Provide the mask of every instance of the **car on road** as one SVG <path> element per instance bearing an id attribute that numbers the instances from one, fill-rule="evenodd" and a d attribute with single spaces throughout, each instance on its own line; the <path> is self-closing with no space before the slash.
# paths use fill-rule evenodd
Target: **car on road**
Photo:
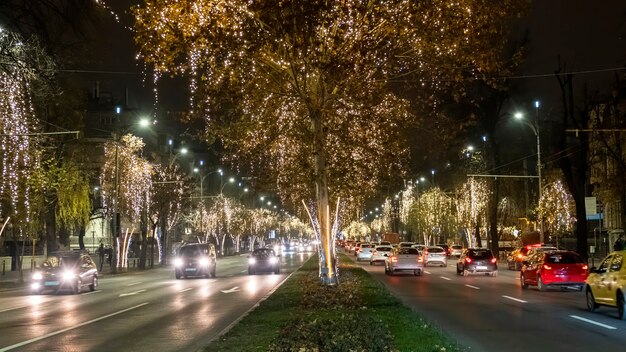
<path id="1" fill-rule="evenodd" d="M 610 253 L 599 265 L 597 268 L 592 267 L 586 281 L 586 297 L 587 307 L 589 311 L 593 312 L 601 306 L 617 308 L 618 314 L 618 318 L 622 320 L 626 319 L 626 251 L 623 250 Z"/>
<path id="2" fill-rule="evenodd" d="M 456 271 L 458 275 L 467 276 L 471 274 L 476 274 L 496 276 L 498 272 L 497 259 L 493 254 L 491 250 L 483 248 L 468 248 L 463 251 L 457 262 L 457 266 Z"/>
<path id="3" fill-rule="evenodd" d="M 374 248 L 370 260 L 370 265 L 374 265 L 378 262 L 382 262 L 384 263 L 386 261 L 387 257 L 393 254 L 393 248 L 389 245 L 379 245 Z"/>
<path id="4" fill-rule="evenodd" d="M 418 249 L 418 250 L 421 256 L 425 248 L 427 248 L 427 246 L 422 244 L 415 244 L 410 247 L 414 248 Z"/>
<path id="5" fill-rule="evenodd" d="M 443 248 L 446 255 L 449 256 L 450 254 L 450 247 L 446 244 L 437 244 L 434 246 Z"/>
<path id="6" fill-rule="evenodd" d="M 88 287 L 90 291 L 96 290 L 98 283 L 98 275 L 97 266 L 90 256 L 86 251 L 65 251 L 51 253 L 38 269 L 33 273 L 31 287 L 32 292 L 38 294 L 48 290 L 58 293 L 65 290 L 76 294 L 80 293 L 83 287 Z"/>
<path id="7" fill-rule="evenodd" d="M 560 250 L 550 250 L 548 251 L 538 251 L 523 262 L 523 266 L 520 273 L 520 279 L 521 287 L 525 289 L 530 285 L 536 285 L 540 291 L 544 291 L 551 287 L 558 287 L 562 289 L 566 289 L 571 286 L 581 292 L 588 275 L 588 266 L 581 256 L 572 251 Z"/>
<path id="8" fill-rule="evenodd" d="M 385 273 L 388 275 L 393 275 L 397 272 L 406 271 L 412 272 L 416 276 L 422 275 L 424 268 L 424 263 L 417 249 L 413 248 L 399 248 L 394 250 L 393 254 L 387 257 L 385 264 Z"/>
<path id="9" fill-rule="evenodd" d="M 176 279 L 191 277 L 216 277 L 216 250 L 214 245 L 210 243 L 189 243 L 181 246 L 179 250 L 178 255 L 174 260 L 175 274 Z"/>
<path id="10" fill-rule="evenodd" d="M 450 246 L 449 252 L 451 256 L 456 256 L 457 258 L 460 257 L 463 251 L 463 246 L 459 245 L 454 245 Z"/>
<path id="11" fill-rule="evenodd" d="M 416 243 L 412 242 L 400 242 L 399 245 L 400 248 L 410 247 Z"/>
<path id="12" fill-rule="evenodd" d="M 447 254 L 444 248 L 437 246 L 427 246 L 422 253 L 423 256 L 424 266 L 433 265 L 447 266 Z"/>
<path id="13" fill-rule="evenodd" d="M 272 272 L 275 274 L 280 274 L 280 256 L 275 253 L 273 249 L 267 248 L 261 248 L 259 249 L 255 249 L 248 257 L 248 274 L 252 275 L 263 272 Z"/>
<path id="14" fill-rule="evenodd" d="M 550 245 L 535 244 L 533 245 L 527 245 L 516 249 L 510 253 L 507 257 L 507 268 L 510 270 L 515 270 L 520 271 L 523 265 L 523 261 L 527 260 L 530 256 L 539 251 L 550 250 L 557 250 L 558 248 L 554 246 Z"/>
<path id="15" fill-rule="evenodd" d="M 357 261 L 365 260 L 369 261 L 371 259 L 372 253 L 375 247 L 375 245 L 371 243 L 362 243 L 356 257 Z"/>

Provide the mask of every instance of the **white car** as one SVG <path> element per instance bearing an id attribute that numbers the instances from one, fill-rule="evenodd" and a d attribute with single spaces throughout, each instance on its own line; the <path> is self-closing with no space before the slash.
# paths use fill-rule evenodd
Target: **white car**
<path id="1" fill-rule="evenodd" d="M 394 275 L 395 272 L 404 271 L 408 271 L 417 276 L 422 275 L 424 268 L 424 263 L 417 249 L 409 247 L 407 247 L 394 250 L 394 254 L 386 258 L 385 265 L 385 273 L 388 275 Z"/>
<path id="2" fill-rule="evenodd" d="M 459 257 L 461 256 L 463 251 L 463 247 L 460 245 L 452 245 L 450 248 L 450 255 L 453 256 Z"/>
<path id="3" fill-rule="evenodd" d="M 370 260 L 372 255 L 372 251 L 374 250 L 375 245 L 370 243 L 362 243 L 360 249 L 357 254 L 357 261 L 366 260 Z"/>
<path id="4" fill-rule="evenodd" d="M 422 254 L 424 250 L 427 246 L 426 246 L 422 244 L 415 244 L 411 246 L 411 248 L 415 248 L 419 250 L 420 256 Z"/>
<path id="5" fill-rule="evenodd" d="M 423 252 L 423 258 L 425 266 L 430 265 L 434 265 L 447 266 L 447 254 L 445 250 L 441 247 L 435 246 L 430 246 L 425 248 Z"/>
<path id="6" fill-rule="evenodd" d="M 375 247 L 370 259 L 370 265 L 374 265 L 377 262 L 383 262 L 383 264 L 389 255 L 390 257 L 393 253 L 393 247 L 384 245 L 380 246 L 380 245 Z"/>

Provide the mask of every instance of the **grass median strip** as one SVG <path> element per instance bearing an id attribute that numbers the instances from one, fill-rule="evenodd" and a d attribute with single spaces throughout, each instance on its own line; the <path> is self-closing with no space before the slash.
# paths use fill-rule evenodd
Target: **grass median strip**
<path id="1" fill-rule="evenodd" d="M 206 347 L 205 351 L 354 351 L 460 351 L 453 340 L 431 325 L 389 293 L 382 285 L 344 255 L 340 253 L 340 284 L 336 287 L 324 287 L 318 278 L 318 266 L 317 255 L 310 259 L 267 299 L 228 332 Z"/>

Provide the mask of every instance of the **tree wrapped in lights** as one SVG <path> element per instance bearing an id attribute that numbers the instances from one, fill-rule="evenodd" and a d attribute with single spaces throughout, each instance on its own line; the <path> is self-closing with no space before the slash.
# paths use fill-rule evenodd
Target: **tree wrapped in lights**
<path id="1" fill-rule="evenodd" d="M 424 243 L 428 245 L 438 243 L 443 239 L 441 237 L 445 232 L 448 233 L 454 222 L 454 210 L 452 198 L 446 195 L 440 188 L 436 187 L 430 189 L 419 196 L 419 198 L 410 210 L 410 217 L 414 219 L 410 222 L 416 225 L 419 234 L 423 237 Z"/>
<path id="2" fill-rule="evenodd" d="M 194 0 L 182 1 L 146 0 L 143 6 L 135 8 L 136 38 L 142 59 L 155 67 L 157 77 L 165 73 L 190 74 L 193 115 L 205 118 L 207 139 L 221 138 L 233 163 L 245 164 L 258 175 L 271 175 L 285 203 L 293 205 L 307 198 L 316 200 L 315 216 L 311 220 L 322 242 L 321 278 L 327 284 L 337 284 L 332 229 L 338 226 L 331 224 L 331 199 L 345 199 L 347 206 L 358 210 L 386 175 L 401 176 L 408 149 L 404 146 L 401 131 L 403 124 L 411 123 L 409 102 L 395 94 L 395 89 L 408 79 L 422 90 L 439 90 L 467 77 L 482 78 L 501 64 L 494 47 L 506 45 L 501 39 L 510 16 L 517 15 L 525 3 L 511 0 L 485 3 L 477 0 L 423 2 L 402 0 L 384 1 L 298 1 Z"/>
<path id="3" fill-rule="evenodd" d="M 169 231 L 178 223 L 183 211 L 187 208 L 192 191 L 192 185 L 191 181 L 183 172 L 179 165 L 175 163 L 171 163 L 168 167 L 158 164 L 154 165 L 153 182 L 151 200 L 149 215 L 152 225 L 153 237 L 156 238 L 158 246 L 159 262 L 166 265 L 167 247 L 167 240 Z"/>
<path id="4" fill-rule="evenodd" d="M 367 237 L 371 234 L 372 230 L 368 224 L 362 221 L 352 221 L 348 226 L 344 228 L 342 232 L 343 232 L 346 239 L 363 239 Z"/>
<path id="5" fill-rule="evenodd" d="M 486 213 L 490 192 L 484 180 L 478 180 L 474 178 L 470 178 L 457 190 L 456 208 L 458 220 L 466 237 L 467 243 L 469 247 L 478 247 L 482 246 L 480 233 L 482 228 L 487 224 L 486 219 Z"/>
<path id="6" fill-rule="evenodd" d="M 115 216 L 114 210 L 125 216 L 132 222 L 140 221 L 142 248 L 141 258 L 145 259 L 145 252 L 147 241 L 147 210 L 150 203 L 153 165 L 140 156 L 144 146 L 141 138 L 128 134 L 121 137 L 121 141 L 108 141 L 104 147 L 105 162 L 103 166 L 100 181 L 102 188 L 103 205 L 107 211 L 109 216 Z M 120 260 L 121 250 L 127 245 L 120 246 L 118 242 L 126 237 L 119 238 L 120 234 L 115 234 L 115 241 L 111 244 L 117 247 L 117 264 L 118 268 L 124 262 Z"/>
<path id="7" fill-rule="evenodd" d="M 554 236 L 561 236 L 573 230 L 576 221 L 575 214 L 575 204 L 572 195 L 564 186 L 560 179 L 544 186 L 541 198 L 537 210 L 538 216 L 543 225 L 543 229 Z"/>

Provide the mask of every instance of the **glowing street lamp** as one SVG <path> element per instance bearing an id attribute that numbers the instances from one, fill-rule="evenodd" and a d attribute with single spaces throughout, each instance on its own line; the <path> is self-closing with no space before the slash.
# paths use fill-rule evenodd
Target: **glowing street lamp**
<path id="1" fill-rule="evenodd" d="M 536 109 L 536 113 L 534 121 L 532 123 L 524 119 L 524 115 L 522 113 L 518 112 L 514 114 L 515 118 L 525 123 L 532 130 L 536 137 L 537 159 L 537 164 L 538 190 L 538 205 L 542 195 L 542 185 L 541 162 L 541 150 L 540 137 L 539 114 L 539 110 L 540 102 L 536 100 L 534 104 Z M 538 219 L 540 226 L 539 225 L 540 237 L 540 243 L 544 243 L 544 239 L 543 224 L 541 220 L 542 219 Z"/>

